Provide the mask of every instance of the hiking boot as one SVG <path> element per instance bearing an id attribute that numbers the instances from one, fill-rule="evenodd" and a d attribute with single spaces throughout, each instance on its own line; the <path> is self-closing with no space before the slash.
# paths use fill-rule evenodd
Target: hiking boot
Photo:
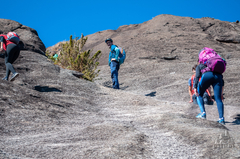
<path id="1" fill-rule="evenodd" d="M 8 81 L 7 77 L 3 77 L 5 78 L 2 78 L 2 80 Z"/>
<path id="2" fill-rule="evenodd" d="M 219 123 L 223 125 L 225 125 L 225 121 L 224 118 L 222 118 L 218 120 L 218 124 Z"/>
<path id="3" fill-rule="evenodd" d="M 199 113 L 196 117 L 197 118 L 206 119 L 206 113 L 204 111 L 203 113 Z"/>
<path id="4" fill-rule="evenodd" d="M 10 81 L 14 81 L 16 77 L 20 76 L 19 75 L 18 73 L 14 73 L 11 78 Z"/>

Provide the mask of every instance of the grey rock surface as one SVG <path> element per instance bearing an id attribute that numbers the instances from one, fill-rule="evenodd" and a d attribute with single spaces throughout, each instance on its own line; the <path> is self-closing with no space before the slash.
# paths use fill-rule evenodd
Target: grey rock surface
<path id="1" fill-rule="evenodd" d="M 224 22 L 209 18 L 196 19 L 185 17 L 178 17 L 170 15 L 159 15 L 151 20 L 137 25 L 122 26 L 117 30 L 108 30 L 89 35 L 85 49 L 92 48 L 94 52 L 101 49 L 103 53 L 101 59 L 100 74 L 94 82 L 88 82 L 73 75 L 73 71 L 60 68 L 55 65 L 44 56 L 30 50 L 22 51 L 14 66 L 21 75 L 13 82 L 1 81 L 0 86 L 0 158 L 109 158 L 150 158 L 154 159 L 171 158 L 240 158 L 240 137 L 239 132 L 240 128 L 239 91 L 239 66 L 240 46 L 238 40 L 240 26 L 236 23 Z M 198 105 L 188 104 L 189 99 L 187 82 L 191 75 L 191 68 L 196 62 L 198 51 L 206 46 L 213 48 L 227 59 L 227 69 L 224 74 L 225 86 L 225 118 L 227 122 L 225 126 L 217 123 L 218 115 L 216 103 L 212 105 L 206 105 L 207 120 L 197 119 L 195 117 L 199 111 Z M 104 42 L 107 37 L 113 38 L 114 43 L 124 48 L 127 53 L 127 59 L 121 67 L 119 72 L 120 90 L 113 90 L 111 86 L 110 71 L 107 61 L 109 50 Z M 3 78 L 5 72 L 4 61 L 0 58 L 0 74 Z M 166 60 L 162 57 L 176 57 L 174 60 Z"/>

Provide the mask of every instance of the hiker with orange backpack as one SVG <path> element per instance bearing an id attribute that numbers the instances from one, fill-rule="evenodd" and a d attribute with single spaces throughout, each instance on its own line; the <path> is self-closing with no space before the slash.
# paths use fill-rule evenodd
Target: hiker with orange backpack
<path id="1" fill-rule="evenodd" d="M 0 34 L 0 51 L 2 55 L 5 59 L 6 71 L 6 76 L 2 79 L 7 81 L 9 81 L 8 80 L 10 73 L 11 72 L 12 72 L 12 76 L 10 80 L 11 81 L 15 80 L 15 78 L 19 75 L 15 70 L 12 64 L 14 63 L 14 62 L 18 57 L 20 53 L 20 50 L 18 46 L 19 40 L 19 36 L 14 32 L 9 32 L 9 33 L 5 35 L 6 34 Z"/>
<path id="2" fill-rule="evenodd" d="M 218 123 L 225 124 L 224 113 L 224 106 L 222 100 L 223 77 L 222 73 L 225 71 L 226 67 L 226 61 L 212 49 L 210 48 L 204 47 L 199 53 L 199 64 L 196 69 L 196 76 L 194 86 L 194 90 L 197 96 L 197 101 L 201 111 L 195 118 L 199 118 L 206 119 L 206 113 L 203 100 L 203 94 L 207 88 L 211 85 L 212 85 L 214 92 L 214 98 L 217 104 L 218 111 L 219 115 L 219 118 Z M 199 80 L 200 76 L 201 78 L 200 83 Z"/>
<path id="3" fill-rule="evenodd" d="M 189 103 L 190 103 L 194 102 L 192 103 L 197 104 L 197 97 L 194 91 L 194 88 L 193 87 L 196 73 L 196 69 L 197 65 L 194 65 L 192 68 L 192 72 L 194 73 L 190 78 L 188 82 L 189 87 L 189 91 L 190 99 Z M 210 87 L 204 92 L 203 97 L 203 99 L 205 104 L 211 105 L 213 104 L 213 100 L 211 95 L 211 91 Z"/>

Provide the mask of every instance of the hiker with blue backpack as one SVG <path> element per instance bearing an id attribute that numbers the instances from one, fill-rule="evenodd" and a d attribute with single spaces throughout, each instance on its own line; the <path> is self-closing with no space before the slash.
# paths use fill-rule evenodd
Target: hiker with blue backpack
<path id="1" fill-rule="evenodd" d="M 5 59 L 6 71 L 6 76 L 2 79 L 7 81 L 9 81 L 8 80 L 10 73 L 11 72 L 12 72 L 12 76 L 10 79 L 10 81 L 14 81 L 16 77 L 18 77 L 19 74 L 16 72 L 12 64 L 13 64 L 15 60 L 19 57 L 20 52 L 20 48 L 18 46 L 19 40 L 20 40 L 18 35 L 14 32 L 9 32 L 9 33 L 5 35 L 6 34 L 0 34 L 0 52 Z"/>
<path id="2" fill-rule="evenodd" d="M 214 92 L 214 97 L 217 104 L 218 111 L 219 115 L 219 118 L 218 123 L 225 124 L 224 115 L 224 106 L 222 100 L 223 77 L 222 73 L 225 71 L 226 67 L 226 62 L 220 55 L 216 53 L 213 49 L 205 47 L 199 53 L 199 64 L 196 69 L 196 76 L 194 85 L 194 89 L 195 93 L 197 96 L 197 101 L 201 111 L 195 118 L 199 118 L 206 119 L 206 113 L 204 105 L 203 96 L 204 93 L 207 88 L 211 85 L 212 85 Z M 198 82 L 200 77 L 202 77 L 201 78 L 200 82 Z"/>
<path id="3" fill-rule="evenodd" d="M 119 46 L 113 44 L 113 40 L 111 38 L 107 38 L 105 41 L 105 42 L 108 46 L 110 49 L 109 55 L 108 64 L 110 67 L 111 73 L 111 77 L 113 84 L 113 89 L 119 89 L 118 73 L 120 66 L 124 61 L 126 56 L 125 53 L 125 52 L 121 47 L 117 47 Z"/>

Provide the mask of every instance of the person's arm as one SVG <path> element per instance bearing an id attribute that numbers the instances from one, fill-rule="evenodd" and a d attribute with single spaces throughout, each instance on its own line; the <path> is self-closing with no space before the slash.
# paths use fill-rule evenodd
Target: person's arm
<path id="1" fill-rule="evenodd" d="M 3 47 L 4 37 L 2 36 L 0 36 L 0 57 L 3 58 L 5 57 L 4 54 L 5 53 Z"/>
<path id="2" fill-rule="evenodd" d="M 119 62 L 119 55 L 120 51 L 118 47 L 115 47 L 115 52 L 116 52 L 115 56 L 115 60 Z"/>
<path id="3" fill-rule="evenodd" d="M 224 99 L 223 95 L 224 87 L 225 86 L 222 86 L 222 90 L 221 95 L 222 102 Z"/>
<path id="4" fill-rule="evenodd" d="M 3 50 L 3 36 L 0 36 L 0 52 L 4 51 Z"/>
<path id="5" fill-rule="evenodd" d="M 198 96 L 199 96 L 197 89 L 198 83 L 199 83 L 199 79 L 201 76 L 201 71 L 200 66 L 199 64 L 196 68 L 196 73 L 194 81 L 194 86 L 193 84 L 194 91 L 197 97 Z"/>
<path id="6" fill-rule="evenodd" d="M 3 50 L 3 42 L 0 42 L 0 52 L 4 51 Z"/>
<path id="7" fill-rule="evenodd" d="M 188 89 L 190 97 L 190 99 L 189 103 L 193 102 L 192 98 L 193 94 L 192 89 L 193 89 L 192 82 L 193 78 L 192 80 L 193 75 L 190 79 L 189 77 L 188 83 L 188 87 L 189 85 Z"/>
<path id="8" fill-rule="evenodd" d="M 0 36 L 0 42 L 4 42 L 4 37 L 2 36 Z"/>
<path id="9" fill-rule="evenodd" d="M 193 87 L 196 88 L 197 88 L 199 81 L 200 76 L 201 78 L 201 71 L 200 66 L 199 64 L 196 68 L 196 75 L 195 76 L 194 83 Z"/>
<path id="10" fill-rule="evenodd" d="M 0 58 L 5 58 L 5 52 L 3 48 L 3 42 L 0 42 Z"/>
<path id="11" fill-rule="evenodd" d="M 119 62 L 119 55 L 120 51 L 118 47 L 114 45 L 112 45 L 111 48 L 111 52 L 113 52 L 115 56 L 116 57 L 112 56 L 111 62 L 113 60 Z"/>
<path id="12" fill-rule="evenodd" d="M 192 86 L 189 86 L 189 91 L 190 99 L 189 103 L 193 102 L 192 97 L 193 95 L 192 90 Z"/>
<path id="13" fill-rule="evenodd" d="M 111 62 L 111 50 L 109 53 L 108 65 L 110 66 Z"/>

